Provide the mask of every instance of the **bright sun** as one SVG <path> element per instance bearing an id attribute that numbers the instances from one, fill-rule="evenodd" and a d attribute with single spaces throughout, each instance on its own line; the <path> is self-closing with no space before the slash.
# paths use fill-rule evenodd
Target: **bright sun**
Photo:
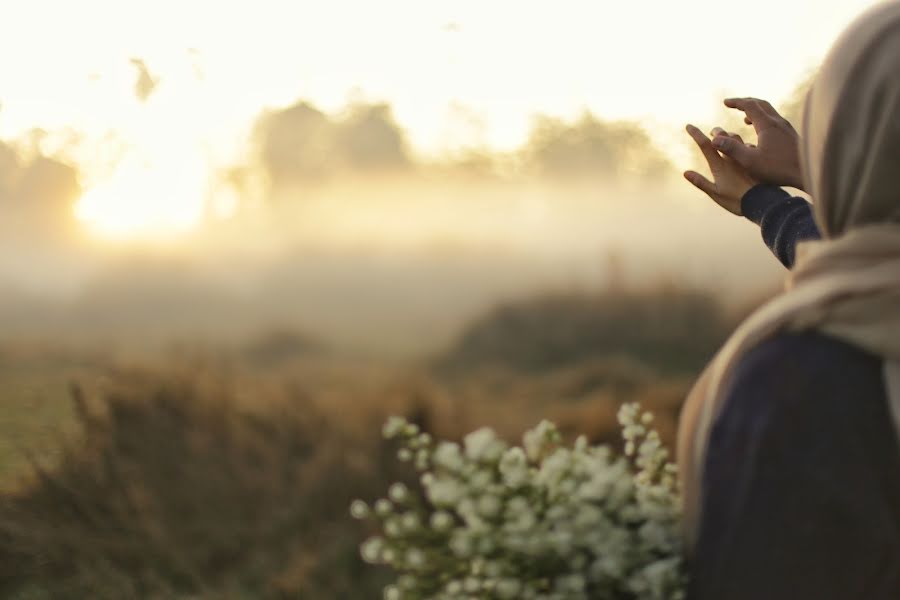
<path id="1" fill-rule="evenodd" d="M 104 121 L 93 125 L 99 132 L 95 149 L 84 161 L 85 191 L 75 208 L 75 215 L 92 235 L 112 240 L 157 239 L 180 235 L 196 228 L 204 218 L 212 178 L 215 174 L 210 148 L 218 147 L 211 135 L 216 132 L 216 121 L 205 108 L 211 104 L 209 92 L 197 78 L 182 55 L 178 55 L 168 62 L 160 59 L 157 71 L 143 73 L 153 83 L 145 96 L 133 97 L 134 61 L 120 65 L 107 78 L 100 81 L 103 93 L 97 95 L 109 99 L 103 106 Z M 118 155 L 114 162 L 107 160 L 111 153 Z"/>
<path id="2" fill-rule="evenodd" d="M 203 216 L 203 203 L 205 183 L 203 166 L 180 160 L 166 159 L 148 160 L 133 156 L 125 159 L 117 168 L 110 178 L 87 190 L 76 207 L 76 216 L 95 233 L 109 238 L 130 238 L 162 235 L 187 231 L 197 225 Z"/>

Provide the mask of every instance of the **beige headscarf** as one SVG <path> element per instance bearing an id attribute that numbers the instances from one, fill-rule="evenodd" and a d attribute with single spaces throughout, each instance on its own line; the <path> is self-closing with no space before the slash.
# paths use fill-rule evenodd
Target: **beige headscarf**
<path id="1" fill-rule="evenodd" d="M 807 98 L 803 135 L 802 160 L 806 184 L 814 199 L 814 214 L 824 240 L 799 244 L 795 266 L 787 280 L 786 291 L 762 307 L 741 324 L 700 376 L 683 408 L 679 432 L 678 455 L 683 487 L 686 532 L 689 544 L 694 542 L 700 510 L 700 486 L 707 442 L 734 367 L 748 350 L 778 332 L 815 329 L 883 357 L 885 382 L 896 427 L 900 434 L 900 1 L 881 3 L 859 17 L 840 37 L 828 55 Z"/>

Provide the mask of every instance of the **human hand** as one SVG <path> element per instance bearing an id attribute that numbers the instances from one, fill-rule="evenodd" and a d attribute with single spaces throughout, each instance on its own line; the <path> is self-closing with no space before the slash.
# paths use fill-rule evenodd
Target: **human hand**
<path id="1" fill-rule="evenodd" d="M 715 135 L 712 142 L 715 148 L 745 168 L 750 175 L 761 182 L 803 189 L 803 183 L 800 165 L 800 138 L 794 127 L 775 110 L 769 102 L 753 98 L 729 98 L 724 101 L 726 106 L 745 112 L 745 123 L 753 126 L 757 134 L 758 142 L 756 146 L 744 143 L 739 137 Z"/>
<path id="2" fill-rule="evenodd" d="M 713 145 L 712 140 L 696 127 L 692 125 L 687 125 L 686 129 L 700 148 L 709 165 L 714 181 L 710 181 L 702 175 L 694 171 L 687 171 L 683 174 L 688 181 L 711 197 L 719 205 L 736 215 L 741 215 L 741 201 L 744 195 L 760 182 L 749 175 L 745 168 L 729 157 L 720 155 Z M 715 137 L 735 140 L 726 136 L 719 135 Z"/>

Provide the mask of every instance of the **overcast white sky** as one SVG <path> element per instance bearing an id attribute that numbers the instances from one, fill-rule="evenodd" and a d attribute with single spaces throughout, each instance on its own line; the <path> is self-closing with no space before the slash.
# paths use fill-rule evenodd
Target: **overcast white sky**
<path id="1" fill-rule="evenodd" d="M 654 131 L 661 144 L 678 155 L 684 121 L 708 121 L 726 94 L 753 95 L 781 100 L 820 59 L 841 29 L 873 0 L 754 0 L 750 3 L 715 0 L 655 0 L 611 2 L 603 0 L 245 0 L 162 0 L 137 2 L 118 0 L 0 0 L 0 136 L 10 137 L 36 126 L 51 130 L 70 128 L 97 140 L 111 131 L 150 156 L 184 151 L 183 161 L 227 163 L 241 151 L 249 127 L 262 108 L 284 106 L 304 97 L 328 110 L 341 108 L 349 97 L 389 101 L 418 151 L 431 154 L 451 145 L 482 143 L 505 149 L 522 142 L 535 112 L 571 117 L 587 107 L 603 117 L 639 119 Z M 145 105 L 134 98 L 132 57 L 141 57 L 161 83 Z"/>
<path id="2" fill-rule="evenodd" d="M 817 62 L 842 27 L 870 1 L 826 0 L 756 0 L 747 3 L 704 0 L 613 2 L 598 0 L 407 0 L 247 1 L 193 0 L 145 2 L 90 0 L 4 0 L 0 28 L 0 95 L 4 133 L 31 126 L 99 127 L 128 117 L 133 74 L 126 60 L 134 55 L 143 58 L 165 87 L 186 86 L 168 91 L 193 107 L 200 102 L 225 132 L 241 128 L 264 106 L 284 105 L 304 96 L 328 108 L 340 106 L 355 89 L 368 98 L 389 100 L 419 147 L 430 149 L 440 144 L 455 103 L 483 117 L 488 141 L 501 146 L 519 142 L 534 111 L 568 116 L 586 106 L 607 117 L 647 118 L 673 124 L 709 114 L 723 92 L 783 97 L 806 71 Z M 192 64 L 206 79 L 188 84 Z"/>

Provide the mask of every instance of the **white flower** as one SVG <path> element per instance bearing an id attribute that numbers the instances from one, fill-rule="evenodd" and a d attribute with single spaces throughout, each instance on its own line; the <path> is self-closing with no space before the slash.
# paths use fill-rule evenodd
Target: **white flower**
<path id="1" fill-rule="evenodd" d="M 468 482 L 470 487 L 474 490 L 485 490 L 493 481 L 494 477 L 491 471 L 484 469 L 478 469 L 469 475 Z"/>
<path id="2" fill-rule="evenodd" d="M 679 529 L 679 499 L 676 472 L 657 433 L 649 428 L 653 420 L 634 403 L 621 407 L 619 416 L 629 457 L 620 456 L 608 446 L 591 446 L 583 435 L 567 447 L 553 424 L 545 421 L 524 435 L 521 447 L 508 447 L 492 430 L 484 428 L 465 436 L 463 445 L 435 440 L 400 419 L 384 429 L 400 438 L 406 458 L 414 457 L 425 497 L 399 483 L 390 487 L 388 498 L 379 500 L 370 508 L 362 501 L 352 503 L 353 516 L 371 514 L 387 537 L 371 538 L 360 549 L 366 562 L 385 564 L 397 572 L 396 584 L 384 591 L 394 599 L 470 600 L 477 598 L 536 600 L 586 600 L 590 597 L 635 597 L 644 600 L 683 600 L 686 588 Z"/>
<path id="3" fill-rule="evenodd" d="M 532 529 L 538 522 L 537 517 L 534 512 L 529 509 L 521 510 L 512 518 L 505 522 L 504 527 L 507 531 L 514 532 L 526 532 Z"/>
<path id="4" fill-rule="evenodd" d="M 408 549 L 406 556 L 406 562 L 408 566 L 414 569 L 419 569 L 425 565 L 425 554 L 420 550 L 416 548 Z"/>
<path id="5" fill-rule="evenodd" d="M 451 595 L 455 595 L 460 594 L 463 590 L 463 585 L 462 581 L 458 580 L 451 580 L 446 584 L 445 589 L 446 592 Z"/>
<path id="6" fill-rule="evenodd" d="M 559 448 L 543 460 L 535 478 L 536 484 L 553 488 L 569 471 L 571 455 L 569 451 L 563 448 Z"/>
<path id="7" fill-rule="evenodd" d="M 502 507 L 502 502 L 497 497 L 490 495 L 485 495 L 478 498 L 477 507 L 478 513 L 482 516 L 489 518 L 496 516 L 500 511 Z"/>
<path id="8" fill-rule="evenodd" d="M 589 573 L 594 581 L 601 581 L 605 579 L 616 579 L 624 575 L 624 557 L 613 554 L 603 554 L 596 559 L 590 567 Z"/>
<path id="9" fill-rule="evenodd" d="M 525 453 L 520 447 L 513 447 L 504 452 L 499 465 L 499 470 L 504 483 L 511 488 L 517 488 L 523 485 L 527 482 L 530 472 L 529 467 Z"/>
<path id="10" fill-rule="evenodd" d="M 628 588 L 633 592 L 643 597 L 653 600 L 668 600 L 667 590 L 677 588 L 680 577 L 680 560 L 677 556 L 652 562 L 643 567 L 639 572 L 630 579 Z"/>
<path id="11" fill-rule="evenodd" d="M 549 533 L 548 537 L 548 541 L 558 554 L 563 556 L 567 556 L 574 550 L 573 545 L 573 536 L 571 532 L 563 529 L 557 529 Z"/>
<path id="12" fill-rule="evenodd" d="M 371 512 L 368 506 L 364 501 L 360 500 L 354 500 L 351 505 L 350 512 L 353 517 L 357 519 L 364 519 L 368 517 Z"/>
<path id="13" fill-rule="evenodd" d="M 375 513 L 380 517 L 386 517 L 393 513 L 393 507 L 389 500 L 385 499 L 380 499 L 376 501 L 374 507 Z"/>
<path id="14" fill-rule="evenodd" d="M 506 578 L 499 581 L 498 582 L 495 589 L 499 597 L 503 599 L 511 599 L 516 598 L 521 588 L 521 584 L 518 580 L 510 578 Z"/>
<path id="15" fill-rule="evenodd" d="M 414 532 L 421 527 L 421 518 L 416 512 L 407 512 L 401 518 L 401 527 L 407 532 Z"/>
<path id="16" fill-rule="evenodd" d="M 426 492 L 429 500 L 436 506 L 441 507 L 453 507 L 462 499 L 465 494 L 465 489 L 456 479 L 448 477 L 440 477 L 434 479 L 426 488 Z"/>
<path id="17" fill-rule="evenodd" d="M 407 421 L 401 417 L 395 416 L 390 416 L 382 428 L 382 434 L 387 440 L 395 437 L 402 432 L 407 424 Z"/>
<path id="18" fill-rule="evenodd" d="M 362 545 L 360 549 L 363 560 L 369 563 L 378 563 L 384 546 L 384 542 L 381 538 L 373 537 L 365 541 Z"/>
<path id="19" fill-rule="evenodd" d="M 556 579 L 555 586 L 557 591 L 564 594 L 571 592 L 584 592 L 586 588 L 586 580 L 581 574 L 569 574 Z"/>
<path id="20" fill-rule="evenodd" d="M 526 455 L 531 460 L 536 462 L 541 459 L 545 452 L 558 443 L 559 438 L 559 434 L 555 426 L 548 421 L 544 420 L 535 428 L 525 433 L 523 437 L 523 444 Z"/>
<path id="21" fill-rule="evenodd" d="M 464 439 L 466 457 L 475 462 L 494 462 L 498 460 L 505 449 L 505 445 L 491 428 L 483 428 L 467 435 Z"/>
<path id="22" fill-rule="evenodd" d="M 638 533 L 641 539 L 651 548 L 666 548 L 670 543 L 669 533 L 663 525 L 657 521 L 648 521 L 639 528 Z"/>
<path id="23" fill-rule="evenodd" d="M 496 578 L 500 577 L 503 572 L 503 567 L 501 562 L 497 560 L 487 560 L 489 561 L 484 561 L 482 569 L 484 573 L 487 577 Z"/>
<path id="24" fill-rule="evenodd" d="M 457 471 L 463 468 L 464 464 L 463 458 L 459 446 L 451 442 L 440 442 L 434 452 L 432 459 L 436 465 L 450 471 Z"/>
<path id="25" fill-rule="evenodd" d="M 408 498 L 409 493 L 407 488 L 404 484 L 400 483 L 394 483 L 389 489 L 389 495 L 390 499 L 399 504 L 405 502 Z"/>
<path id="26" fill-rule="evenodd" d="M 523 496 L 515 496 L 507 502 L 506 506 L 508 514 L 515 515 L 527 511 L 530 507 L 529 503 Z"/>
<path id="27" fill-rule="evenodd" d="M 401 524 L 399 519 L 395 517 L 391 517 L 385 521 L 384 526 L 384 531 L 387 536 L 391 538 L 396 538 L 400 536 L 402 532 L 401 528 Z"/>
<path id="28" fill-rule="evenodd" d="M 471 555 L 473 551 L 473 543 L 470 537 L 466 534 L 462 532 L 455 532 L 450 541 L 449 545 L 452 551 L 459 557 L 467 557 Z"/>
<path id="29" fill-rule="evenodd" d="M 431 527 L 437 531 L 444 531 L 448 530 L 452 527 L 454 522 L 452 516 L 448 513 L 444 511 L 436 511 L 431 517 L 430 521 Z"/>
<path id="30" fill-rule="evenodd" d="M 399 577 L 397 581 L 397 586 L 402 589 L 407 591 L 414 590 L 419 584 L 419 583 L 415 576 L 408 574 L 404 574 Z"/>

